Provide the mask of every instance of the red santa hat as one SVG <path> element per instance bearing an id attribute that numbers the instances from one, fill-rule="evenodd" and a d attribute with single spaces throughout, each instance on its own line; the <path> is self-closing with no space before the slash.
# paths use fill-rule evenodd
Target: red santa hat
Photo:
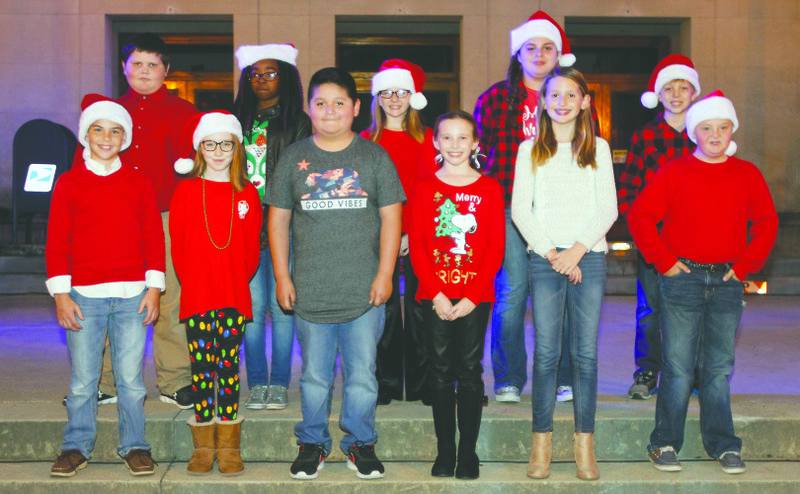
<path id="1" fill-rule="evenodd" d="M 181 135 L 182 155 L 187 157 L 177 159 L 174 164 L 175 171 L 180 174 L 190 173 L 194 165 L 193 158 L 200 143 L 207 136 L 218 133 L 229 133 L 235 136 L 241 144 L 243 137 L 242 128 L 238 119 L 228 112 L 223 110 L 218 110 L 210 112 L 197 114 L 185 124 Z"/>
<path id="2" fill-rule="evenodd" d="M 109 98 L 98 94 L 87 94 L 83 99 L 81 104 L 82 112 L 79 121 L 79 141 L 84 147 L 88 149 L 89 145 L 86 137 L 90 126 L 98 120 L 104 119 L 122 126 L 125 133 L 120 151 L 125 150 L 130 146 L 132 139 L 132 120 L 130 115 L 125 108 L 120 105 Z"/>
<path id="3" fill-rule="evenodd" d="M 397 59 L 391 59 L 385 61 L 381 66 L 378 72 L 373 76 L 371 93 L 374 97 L 381 91 L 386 89 L 395 88 L 405 89 L 412 92 L 410 99 L 410 106 L 417 110 L 421 110 L 427 106 L 427 100 L 422 93 L 425 80 L 425 75 L 423 70 L 420 66 L 405 60 Z"/>
<path id="4" fill-rule="evenodd" d="M 685 80 L 692 84 L 697 95 L 701 92 L 698 74 L 694 68 L 692 61 L 687 57 L 682 55 L 672 54 L 664 58 L 654 69 L 648 84 L 648 90 L 642 94 L 640 99 L 643 106 L 653 109 L 658 105 L 658 94 L 664 85 L 674 80 Z"/>
<path id="5" fill-rule="evenodd" d="M 235 55 L 240 70 L 252 65 L 260 60 L 271 59 L 282 61 L 290 64 L 296 67 L 296 61 L 299 51 L 291 44 L 267 44 L 263 45 L 242 45 L 236 50 Z"/>
<path id="6" fill-rule="evenodd" d="M 515 55 L 527 40 L 537 37 L 545 38 L 550 40 L 556 45 L 559 55 L 558 63 L 562 66 L 571 66 L 575 63 L 576 58 L 571 52 L 568 40 L 561 26 L 551 17 L 542 10 L 536 12 L 530 17 L 528 21 L 514 29 L 510 33 L 510 43 L 511 55 Z"/>
<path id="7" fill-rule="evenodd" d="M 732 103 L 720 90 L 716 90 L 704 98 L 697 101 L 689 108 L 686 114 L 686 131 L 691 140 L 696 143 L 695 128 L 703 121 L 714 119 L 726 119 L 731 121 L 733 125 L 733 133 L 737 130 L 739 125 L 735 110 Z M 737 151 L 737 145 L 732 139 L 729 145 L 725 152 L 726 155 L 731 156 Z"/>

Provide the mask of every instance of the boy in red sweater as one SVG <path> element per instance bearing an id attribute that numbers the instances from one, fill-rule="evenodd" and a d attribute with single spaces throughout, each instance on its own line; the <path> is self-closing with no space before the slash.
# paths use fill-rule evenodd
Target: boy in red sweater
<path id="1" fill-rule="evenodd" d="M 153 186 L 147 177 L 119 158 L 118 153 L 130 146 L 132 135 L 132 118 L 122 106 L 99 95 L 87 95 L 83 101 L 79 127 L 79 140 L 84 147 L 83 160 L 76 160 L 72 169 L 59 178 L 52 196 L 46 250 L 47 286 L 56 303 L 58 323 L 67 330 L 66 337 L 72 363 L 70 390 L 66 400 L 68 416 L 61 453 L 51 468 L 51 476 L 69 477 L 86 467 L 96 439 L 97 392 L 106 335 L 109 339 L 118 395 L 120 445 L 117 450 L 132 475 L 150 475 L 155 473 L 149 445 L 145 440 L 145 417 L 143 405 L 146 393 L 142 378 L 142 365 L 148 325 L 158 318 L 160 293 L 165 287 L 165 242 Z"/>
<path id="2" fill-rule="evenodd" d="M 768 187 L 759 170 L 752 163 L 735 158 L 736 145 L 730 137 L 739 126 L 733 104 L 718 90 L 691 106 L 686 115 L 686 133 L 698 146 L 692 155 L 672 160 L 662 167 L 633 204 L 628 215 L 628 224 L 641 253 L 659 271 L 663 358 L 654 429 L 648 447 L 650 461 L 660 471 L 678 471 L 682 469 L 677 454 L 682 447 L 686 414 L 696 372 L 699 385 L 701 432 L 706 453 L 719 461 L 723 471 L 730 474 L 743 473 L 747 469 L 740 455 L 742 442 L 734 433 L 730 401 L 729 377 L 734 365 L 734 342 L 743 307 L 743 279 L 763 266 L 777 236 L 778 219 Z M 660 234 L 657 224 L 664 221 Z"/>

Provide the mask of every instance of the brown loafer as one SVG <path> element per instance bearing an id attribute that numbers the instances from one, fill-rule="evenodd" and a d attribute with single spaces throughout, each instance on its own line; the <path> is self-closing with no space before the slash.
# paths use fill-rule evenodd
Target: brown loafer
<path id="1" fill-rule="evenodd" d="M 51 468 L 51 476 L 60 477 L 70 477 L 75 476 L 78 471 L 87 467 L 88 461 L 78 449 L 71 449 L 62 451 Z"/>
<path id="2" fill-rule="evenodd" d="M 151 475 L 155 473 L 155 463 L 152 459 L 150 450 L 136 449 L 132 449 L 124 458 L 125 465 L 133 476 L 138 476 Z"/>

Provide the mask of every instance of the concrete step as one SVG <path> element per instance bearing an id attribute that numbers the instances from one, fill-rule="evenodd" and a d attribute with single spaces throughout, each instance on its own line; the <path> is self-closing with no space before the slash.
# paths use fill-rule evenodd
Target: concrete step
<path id="1" fill-rule="evenodd" d="M 781 459 L 800 460 L 800 398 L 793 396 L 734 395 L 732 405 L 736 432 L 743 440 L 746 459 L 761 460 Z M 7 402 L 0 423 L 0 461 L 52 461 L 60 451 L 66 419 L 66 409 L 57 403 Z M 646 448 L 653 425 L 655 400 L 636 401 L 614 396 L 601 396 L 598 403 L 595 444 L 598 459 L 605 461 L 640 461 L 646 459 Z M 375 424 L 380 438 L 376 448 L 379 457 L 387 461 L 433 461 L 436 454 L 436 443 L 430 409 L 417 402 L 394 402 L 378 408 Z M 280 411 L 261 411 L 243 410 L 242 455 L 246 461 L 292 461 L 297 453 L 294 425 L 300 420 L 299 397 L 296 391 L 290 393 L 291 408 Z M 492 402 L 484 410 L 477 453 L 485 461 L 513 462 L 527 459 L 530 453 L 531 431 L 530 395 L 524 395 L 522 403 L 515 405 L 503 405 Z M 191 414 L 151 398 L 146 404 L 147 422 L 147 439 L 153 447 L 153 457 L 158 461 L 188 461 L 192 451 L 191 433 L 186 423 Z M 98 417 L 98 437 L 93 457 L 96 461 L 115 461 L 118 441 L 117 405 L 100 406 Z M 556 408 L 554 430 L 554 459 L 569 459 L 573 457 L 572 441 L 573 421 L 571 403 L 559 403 Z M 692 397 L 686 429 L 686 442 L 680 455 L 684 459 L 708 459 L 700 439 L 697 397 Z M 338 428 L 339 399 L 334 399 L 331 423 L 334 445 L 330 458 L 334 461 L 345 459 L 337 444 L 343 434 Z"/>
<path id="2" fill-rule="evenodd" d="M 526 463 L 483 462 L 479 479 L 471 481 L 430 477 L 431 462 L 385 462 L 386 476 L 382 479 L 366 481 L 357 479 L 343 462 L 327 462 L 317 479 L 308 482 L 289 479 L 289 463 L 246 462 L 244 475 L 236 477 L 221 477 L 215 472 L 208 476 L 191 476 L 186 473 L 186 463 L 159 463 L 155 476 L 131 477 L 121 462 L 107 463 L 90 462 L 89 466 L 75 477 L 67 479 L 49 477 L 50 462 L 11 463 L 2 465 L 3 474 L 0 478 L 0 492 L 11 494 L 32 494 L 57 492 L 61 494 L 114 493 L 158 494 L 165 493 L 217 494 L 221 492 L 251 493 L 278 492 L 285 494 L 326 492 L 373 493 L 415 492 L 420 494 L 447 493 L 482 494 L 491 493 L 514 494 L 542 490 L 546 492 L 599 494 L 604 493 L 636 494 L 645 493 L 698 494 L 796 494 L 800 483 L 800 464 L 793 462 L 747 461 L 748 471 L 741 475 L 725 475 L 714 461 L 684 462 L 684 471 L 679 473 L 656 472 L 647 462 L 600 462 L 601 479 L 591 482 L 576 479 L 574 462 L 552 463 L 550 478 L 542 480 L 528 479 L 525 474 Z"/>

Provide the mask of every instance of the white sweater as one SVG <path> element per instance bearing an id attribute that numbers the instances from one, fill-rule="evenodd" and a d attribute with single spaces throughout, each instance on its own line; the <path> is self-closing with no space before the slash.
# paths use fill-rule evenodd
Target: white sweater
<path id="1" fill-rule="evenodd" d="M 612 161 L 608 143 L 599 136 L 596 140 L 596 170 L 590 167 L 580 168 L 572 154 L 571 143 L 559 143 L 557 152 L 545 165 L 538 167 L 535 174 L 532 170 L 531 151 L 534 139 L 526 140 L 520 145 L 516 161 L 512 203 L 512 219 L 528 245 L 528 250 L 542 256 L 552 248 L 568 248 L 578 241 L 591 251 L 604 252 L 608 250 L 605 235 L 617 217 L 617 203 Z"/>

